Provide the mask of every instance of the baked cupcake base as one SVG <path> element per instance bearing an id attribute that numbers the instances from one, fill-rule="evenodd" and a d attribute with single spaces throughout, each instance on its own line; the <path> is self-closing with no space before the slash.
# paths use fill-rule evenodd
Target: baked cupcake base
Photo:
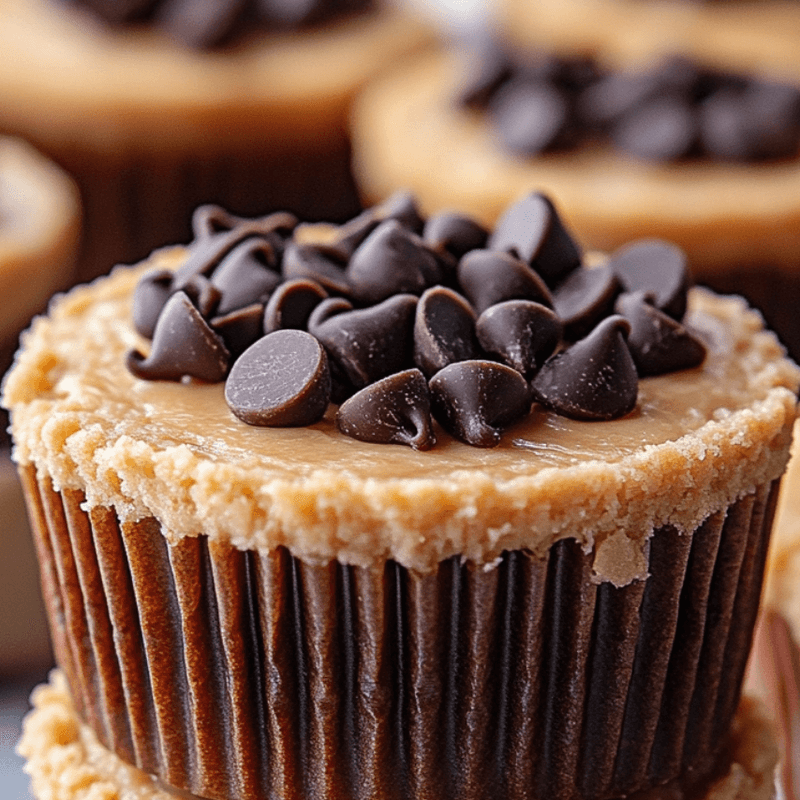
<path id="1" fill-rule="evenodd" d="M 35 709 L 26 717 L 19 751 L 27 760 L 26 771 L 31 777 L 33 791 L 38 800 L 83 800 L 87 798 L 107 800 L 190 800 L 191 795 L 170 790 L 150 776 L 124 762 L 100 744 L 91 729 L 81 721 L 72 703 L 63 673 L 54 670 L 48 683 L 37 688 L 31 698 Z M 773 796 L 777 750 L 772 729 L 761 706 L 756 702 L 744 697 L 734 720 L 730 746 L 730 765 L 711 787 L 694 800 L 766 800 Z"/>

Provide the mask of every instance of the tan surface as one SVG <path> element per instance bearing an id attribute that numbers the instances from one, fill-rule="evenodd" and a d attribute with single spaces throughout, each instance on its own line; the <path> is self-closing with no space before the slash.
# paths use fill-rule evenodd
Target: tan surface
<path id="1" fill-rule="evenodd" d="M 372 84 L 359 100 L 353 116 L 356 174 L 369 200 L 378 201 L 401 185 L 414 190 L 427 210 L 450 207 L 462 209 L 491 224 L 509 202 L 533 190 L 543 190 L 552 196 L 569 224 L 587 245 L 607 251 L 640 236 L 667 238 L 688 251 L 694 268 L 705 273 L 743 263 L 782 265 L 795 269 L 800 263 L 800 161 L 762 165 L 695 163 L 664 165 L 633 161 L 606 148 L 523 159 L 505 153 L 480 115 L 460 110 L 455 104 L 460 58 L 430 53 Z"/>
<path id="2" fill-rule="evenodd" d="M 496 4 L 499 25 L 511 39 L 526 46 L 542 44 L 555 47 L 564 52 L 598 52 L 617 62 L 640 61 L 661 53 L 682 53 L 713 66 L 800 79 L 800 51 L 797 46 L 800 35 L 800 6 L 793 0 L 737 0 L 715 3 L 694 3 L 683 0 L 536 0 L 502 0 Z"/>
<path id="3" fill-rule="evenodd" d="M 153 31 L 109 32 L 69 9 L 68 5 L 47 0 L 0 0 L 0 96 L 0 126 L 24 132 L 50 147 L 82 143 L 84 149 L 130 155 L 138 149 L 159 151 L 217 149 L 223 139 L 228 152 L 247 142 L 327 139 L 329 129 L 340 135 L 351 94 L 382 67 L 427 39 L 430 34 L 422 24 L 393 9 L 332 24 L 301 36 L 273 35 L 242 46 L 233 52 L 200 52 L 178 47 Z"/>
<path id="4" fill-rule="evenodd" d="M 0 136 L 0 295 L 2 302 L 0 316 L 0 347 L 28 323 L 33 314 L 43 309 L 47 300 L 56 290 L 66 288 L 74 268 L 80 221 L 80 210 L 77 190 L 71 180 L 58 168 L 20 140 Z"/>
<path id="5" fill-rule="evenodd" d="M 557 539 L 571 535 L 596 548 L 595 573 L 622 585 L 645 572 L 645 541 L 654 527 L 669 523 L 684 531 L 782 472 L 786 461 L 800 373 L 740 299 L 717 299 L 699 290 L 692 294 L 690 323 L 711 349 L 703 368 L 641 381 L 637 410 L 624 419 L 606 423 L 582 423 L 539 412 L 508 431 L 501 446 L 490 451 L 464 445 L 442 434 L 435 449 L 421 454 L 404 446 L 366 445 L 337 433 L 330 417 L 306 429 L 258 429 L 236 421 L 223 400 L 223 384 L 190 386 L 136 380 L 124 367 L 125 351 L 142 343 L 129 325 L 130 293 L 140 272 L 119 269 L 112 278 L 78 289 L 51 309 L 52 321 L 39 319 L 5 385 L 4 404 L 11 408 L 17 460 L 40 465 L 60 487 L 84 489 L 90 506 L 111 505 L 124 520 L 155 515 L 173 538 L 204 532 L 244 548 L 270 549 L 282 544 L 305 559 L 370 564 L 392 557 L 409 567 L 425 569 L 454 554 L 489 563 L 505 549 L 528 547 L 542 555 Z M 177 247 L 160 253 L 158 264 L 179 264 L 185 251 Z"/>
<path id="6" fill-rule="evenodd" d="M 88 727 L 80 723 L 68 695 L 63 677 L 59 672 L 53 672 L 50 683 L 37 688 L 33 696 L 35 709 L 25 720 L 23 737 L 19 747 L 20 753 L 29 760 L 25 770 L 31 775 L 34 793 L 39 800 L 172 800 L 191 796 L 161 788 L 147 775 L 127 765 L 100 745 Z M 766 721 L 760 706 L 745 698 L 734 722 L 732 737 L 732 764 L 727 774 L 719 779 L 705 796 L 706 800 L 765 800 L 772 796 L 774 770 L 777 759 L 777 751 L 771 727 Z"/>

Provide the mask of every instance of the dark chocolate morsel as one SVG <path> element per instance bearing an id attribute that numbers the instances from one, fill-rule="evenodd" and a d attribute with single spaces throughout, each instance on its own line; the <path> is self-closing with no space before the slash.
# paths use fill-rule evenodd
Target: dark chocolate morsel
<path id="1" fill-rule="evenodd" d="M 196 49 L 208 49 L 225 42 L 234 30 L 237 23 L 246 6 L 245 0 L 205 0 L 202 4 L 202 13 L 198 13 L 198 0 L 170 0 L 160 6 L 155 16 L 156 23 L 170 36 L 182 44 Z"/>
<path id="2" fill-rule="evenodd" d="M 153 336 L 158 317 L 172 292 L 172 272 L 168 270 L 155 270 L 145 274 L 137 283 L 133 296 L 132 305 L 132 315 L 134 327 L 139 334 L 149 339 Z"/>
<path id="3" fill-rule="evenodd" d="M 222 337 L 229 352 L 234 359 L 263 335 L 263 325 L 264 305 L 259 302 L 213 318 L 210 322 L 212 328 Z"/>
<path id="4" fill-rule="evenodd" d="M 380 221 L 395 220 L 414 233 L 421 234 L 424 226 L 424 220 L 419 210 L 414 193 L 402 189 L 395 192 L 374 208 L 375 217 Z"/>
<path id="5" fill-rule="evenodd" d="M 282 263 L 282 275 L 287 280 L 302 278 L 312 279 L 329 292 L 345 295 L 349 293 L 349 288 L 343 267 L 323 252 L 321 247 L 310 244 L 300 244 L 293 241 L 289 241 L 284 251 Z"/>
<path id="6" fill-rule="evenodd" d="M 622 294 L 617 300 L 616 309 L 630 324 L 630 333 L 627 340 L 639 377 L 658 375 L 699 366 L 705 358 L 706 350 L 703 344 L 684 326 L 653 306 L 643 292 Z"/>
<path id="7" fill-rule="evenodd" d="M 239 244 L 224 257 L 214 271 L 210 281 L 223 293 L 216 314 L 223 315 L 253 303 L 265 303 L 281 280 L 274 248 L 270 241 L 262 237 L 251 237 Z"/>
<path id="8" fill-rule="evenodd" d="M 345 298 L 341 297 L 329 297 L 324 299 L 316 305 L 309 316 L 306 327 L 309 332 L 316 336 L 318 327 L 324 323 L 330 318 L 340 313 L 353 310 L 353 306 L 351 302 Z"/>
<path id="9" fill-rule="evenodd" d="M 475 334 L 475 313 L 467 301 L 453 290 L 437 285 L 425 291 L 417 304 L 414 327 L 414 361 L 426 377 L 430 377 L 448 364 L 476 358 L 479 350 Z"/>
<path id="10" fill-rule="evenodd" d="M 418 297 L 407 294 L 397 294 L 374 306 L 335 314 L 315 327 L 315 335 L 323 344 L 334 362 L 339 366 L 353 388 L 359 389 L 379 379 L 413 366 L 413 327 Z"/>
<path id="11" fill-rule="evenodd" d="M 637 108 L 658 95 L 663 89 L 663 85 L 656 70 L 634 71 L 611 72 L 585 88 L 576 103 L 577 112 L 582 120 L 593 127 L 602 128 L 617 121 L 625 115 L 635 113 Z"/>
<path id="12" fill-rule="evenodd" d="M 621 283 L 611 268 L 606 265 L 590 268 L 580 267 L 569 274 L 565 279 L 553 292 L 553 307 L 564 326 L 564 335 L 567 340 L 573 341 L 584 336 L 595 327 L 598 322 L 612 312 L 614 301 L 621 290 Z"/>
<path id="13" fill-rule="evenodd" d="M 673 243 L 656 239 L 642 239 L 623 245 L 611 255 L 608 263 L 619 279 L 625 291 L 630 292 L 642 291 L 653 294 L 656 307 L 675 319 L 681 320 L 685 314 L 687 303 L 687 295 L 691 282 L 691 276 L 684 251 Z"/>
<path id="14" fill-rule="evenodd" d="M 484 360 L 471 360 L 454 363 L 439 371 L 430 381 L 431 405 L 434 418 L 454 437 L 470 445 L 482 447 L 494 447 L 500 442 L 503 429 L 522 418 L 531 410 L 531 394 L 527 383 L 521 374 L 506 365 Z"/>
<path id="15" fill-rule="evenodd" d="M 228 368 L 230 355 L 222 339 L 206 322 L 184 292 L 180 291 L 172 295 L 165 305 L 156 325 L 150 354 L 145 358 L 137 351 L 129 351 L 126 362 L 128 369 L 137 377 L 147 380 L 167 380 L 178 381 L 187 376 L 211 383 L 223 380 Z"/>
<path id="16" fill-rule="evenodd" d="M 468 216 L 450 212 L 441 212 L 430 217 L 426 222 L 423 233 L 423 240 L 434 250 L 438 252 L 447 252 L 458 259 L 471 250 L 484 248 L 489 234 L 484 227 Z"/>
<path id="17" fill-rule="evenodd" d="M 309 317 L 315 307 L 328 296 L 326 291 L 315 281 L 308 279 L 295 279 L 281 283 L 268 300 L 264 311 L 263 332 L 267 334 L 277 330 L 289 328 L 303 330 L 307 328 Z"/>
<path id="18" fill-rule="evenodd" d="M 564 226 L 552 202 L 541 194 L 535 192 L 507 208 L 497 222 L 488 242 L 488 249 L 511 252 L 532 266 L 550 288 L 561 282 L 571 271 L 579 266 L 581 261 L 580 250 Z"/>
<path id="19" fill-rule="evenodd" d="M 659 162 L 676 160 L 687 156 L 694 146 L 698 135 L 698 125 L 697 116 L 684 99 L 668 96 L 660 96 L 620 119 L 611 129 L 610 136 L 615 145 L 624 152 L 641 159 Z"/>
<path id="20" fill-rule="evenodd" d="M 336 424 L 340 431 L 346 435 L 364 442 L 408 445 L 417 450 L 427 450 L 434 446 L 435 440 L 430 410 L 430 399 L 427 381 L 418 369 L 409 369 L 386 377 L 360 390 L 341 405 L 336 416 Z"/>
<path id="21" fill-rule="evenodd" d="M 512 76 L 512 66 L 504 49 L 492 41 L 484 41 L 471 52 L 462 69 L 461 76 L 461 84 L 458 90 L 458 101 L 460 105 L 475 109 L 484 109 L 500 86 Z"/>
<path id="22" fill-rule="evenodd" d="M 268 334 L 254 343 L 236 360 L 225 383 L 225 398 L 232 411 L 238 418 L 251 425 L 275 427 L 289 427 L 310 425 L 320 420 L 326 411 L 330 398 L 331 384 L 327 358 L 324 348 L 310 333 L 294 329 L 283 329 Z"/>
<path id="23" fill-rule="evenodd" d="M 623 317 L 615 315 L 605 319 L 586 337 L 548 359 L 533 379 L 531 385 L 535 399 L 556 413 L 579 420 L 609 420 L 624 416 L 635 408 L 638 392 L 638 378 L 636 368 L 626 341 L 631 326 Z"/>
<path id="24" fill-rule="evenodd" d="M 427 288 L 441 281 L 441 270 L 435 257 L 424 245 L 422 240 L 393 218 L 380 224 L 355 251 L 346 269 L 346 276 L 351 288 L 351 296 L 361 303 L 368 304 L 378 303 L 395 294 L 408 293 L 419 295 Z"/>
<path id="25" fill-rule="evenodd" d="M 545 82 L 535 83 L 513 81 L 498 89 L 487 110 L 499 138 L 505 148 L 512 153 L 530 157 L 557 148 L 566 131 L 570 118 L 568 101 L 562 92 L 554 86 Z"/>
<path id="26" fill-rule="evenodd" d="M 476 332 L 479 343 L 487 354 L 495 356 L 530 380 L 548 357 L 554 353 L 560 342 L 562 334 L 562 323 L 554 311 L 536 302 L 525 300 L 511 300 L 491 306 L 482 313 L 476 323 Z"/>
<path id="27" fill-rule="evenodd" d="M 208 278 L 201 274 L 196 274 L 191 279 L 184 283 L 181 289 L 193 303 L 205 320 L 209 318 L 216 313 L 222 296 L 221 291 L 215 286 L 211 282 Z"/>
<path id="28" fill-rule="evenodd" d="M 197 207 L 192 216 L 192 228 L 194 239 L 200 239 L 207 238 L 215 234 L 228 232 L 238 227 L 248 227 L 255 222 L 263 234 L 276 233 L 283 237 L 289 236 L 297 225 L 298 221 L 297 217 L 289 212 L 277 212 L 255 219 L 240 217 L 231 213 L 219 206 L 212 204 L 206 204 Z"/>
<path id="29" fill-rule="evenodd" d="M 462 258 L 458 266 L 458 280 L 461 288 L 479 315 L 491 305 L 511 299 L 527 299 L 552 307 L 552 298 L 549 290 L 539 275 L 525 263 L 510 253 L 490 250 L 473 250 Z"/>

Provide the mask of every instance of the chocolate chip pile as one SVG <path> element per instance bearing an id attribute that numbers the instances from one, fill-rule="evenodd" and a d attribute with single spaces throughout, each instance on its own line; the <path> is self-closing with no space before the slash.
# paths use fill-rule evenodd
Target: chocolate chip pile
<path id="1" fill-rule="evenodd" d="M 633 157 L 659 162 L 698 159 L 750 162 L 796 157 L 800 143 L 800 87 L 705 69 L 684 58 L 666 58 L 645 70 L 608 72 L 590 58 L 563 58 L 552 55 L 522 56 L 489 44 L 474 54 L 474 63 L 458 101 L 464 106 L 485 112 L 505 149 L 523 156 L 574 149 L 592 143 L 608 144 Z"/>
<path id="2" fill-rule="evenodd" d="M 423 220 L 412 196 L 401 192 L 343 225 L 303 224 L 286 212 L 247 221 L 210 205 L 197 209 L 193 221 L 195 238 L 182 265 L 175 272 L 154 270 L 141 277 L 132 300 L 135 330 L 153 342 L 147 356 L 132 350 L 126 360 L 132 374 L 147 380 L 225 382 L 225 397 L 232 412 L 249 425 L 304 426 L 320 421 L 331 401 L 339 405 L 335 423 L 344 434 L 364 441 L 405 444 L 422 451 L 435 445 L 434 419 L 455 438 L 480 448 L 498 445 L 504 429 L 529 414 L 535 404 L 578 420 L 610 420 L 627 414 L 636 406 L 639 378 L 698 366 L 706 356 L 704 346 L 682 325 L 690 279 L 683 251 L 659 239 L 634 242 L 613 253 L 607 262 L 589 267 L 547 196 L 532 194 L 509 207 L 491 233 L 466 216 L 444 212 Z"/>
<path id="3" fill-rule="evenodd" d="M 68 0 L 87 9 L 106 23 L 114 25 L 146 23 L 156 26 L 173 38 L 191 47 L 202 49 L 212 48 L 227 44 L 256 27 L 275 29 L 291 29 L 314 25 L 336 16 L 366 10 L 374 5 L 373 0 Z"/>

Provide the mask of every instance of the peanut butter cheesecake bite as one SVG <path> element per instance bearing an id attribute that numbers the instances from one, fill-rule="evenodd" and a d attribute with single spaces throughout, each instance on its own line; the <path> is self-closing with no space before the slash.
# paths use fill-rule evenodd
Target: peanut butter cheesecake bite
<path id="1" fill-rule="evenodd" d="M 191 244 L 158 250 L 146 261 L 70 291 L 31 327 L 4 386 L 18 463 L 35 527 L 59 670 L 39 693 L 21 745 L 39 797 L 60 797 L 55 786 L 90 785 L 124 798 L 485 798 L 488 792 L 510 798 L 770 797 L 777 748 L 760 709 L 741 697 L 778 485 L 788 459 L 800 372 L 745 301 L 693 287 L 683 253 L 664 241 L 639 241 L 607 254 L 584 254 L 549 198 L 531 193 L 488 227 L 461 213 L 422 214 L 412 195 L 399 193 L 343 224 L 303 223 L 283 212 L 248 220 L 207 205 L 195 212 Z"/>
<path id="2" fill-rule="evenodd" d="M 789 60 L 778 70 L 772 62 L 743 59 L 732 46 L 727 57 L 678 44 L 643 53 L 632 46 L 626 48 L 606 31 L 607 41 L 584 42 L 566 25 L 563 40 L 548 30 L 524 40 L 510 23 L 504 41 L 475 49 L 426 54 L 393 70 L 361 96 L 353 117 L 355 163 L 362 192 L 375 202 L 400 185 L 412 187 L 424 208 L 457 207 L 492 225 L 505 207 L 537 186 L 556 199 L 587 246 L 609 252 L 632 239 L 656 236 L 676 243 L 688 254 L 697 281 L 724 293 L 741 293 L 764 314 L 796 359 L 800 351 L 800 332 L 794 314 L 799 288 L 796 232 L 800 221 L 800 66 Z M 610 1 L 594 5 L 656 7 L 646 0 Z M 702 8 L 750 5 L 719 2 Z M 594 25 L 596 14 L 587 14 L 585 26 Z M 605 31 L 602 17 L 596 27 Z"/>
<path id="3" fill-rule="evenodd" d="M 160 0 L 153 2 L 96 2 L 92 0 L 2 0 L 0 49 L 6 56 L 0 69 L 0 131 L 25 137 L 72 174 L 80 185 L 87 221 L 80 266 L 83 280 L 105 273 L 116 263 L 137 261 L 165 242 L 186 242 L 192 235 L 186 222 L 197 205 L 214 201 L 242 214 L 287 208 L 308 218 L 345 220 L 360 208 L 349 165 L 348 110 L 353 95 L 382 68 L 428 42 L 431 33 L 415 17 L 379 0 L 311 0 L 294 4 L 231 0 L 209 3 Z M 320 181 L 332 191 L 317 192 Z"/>

